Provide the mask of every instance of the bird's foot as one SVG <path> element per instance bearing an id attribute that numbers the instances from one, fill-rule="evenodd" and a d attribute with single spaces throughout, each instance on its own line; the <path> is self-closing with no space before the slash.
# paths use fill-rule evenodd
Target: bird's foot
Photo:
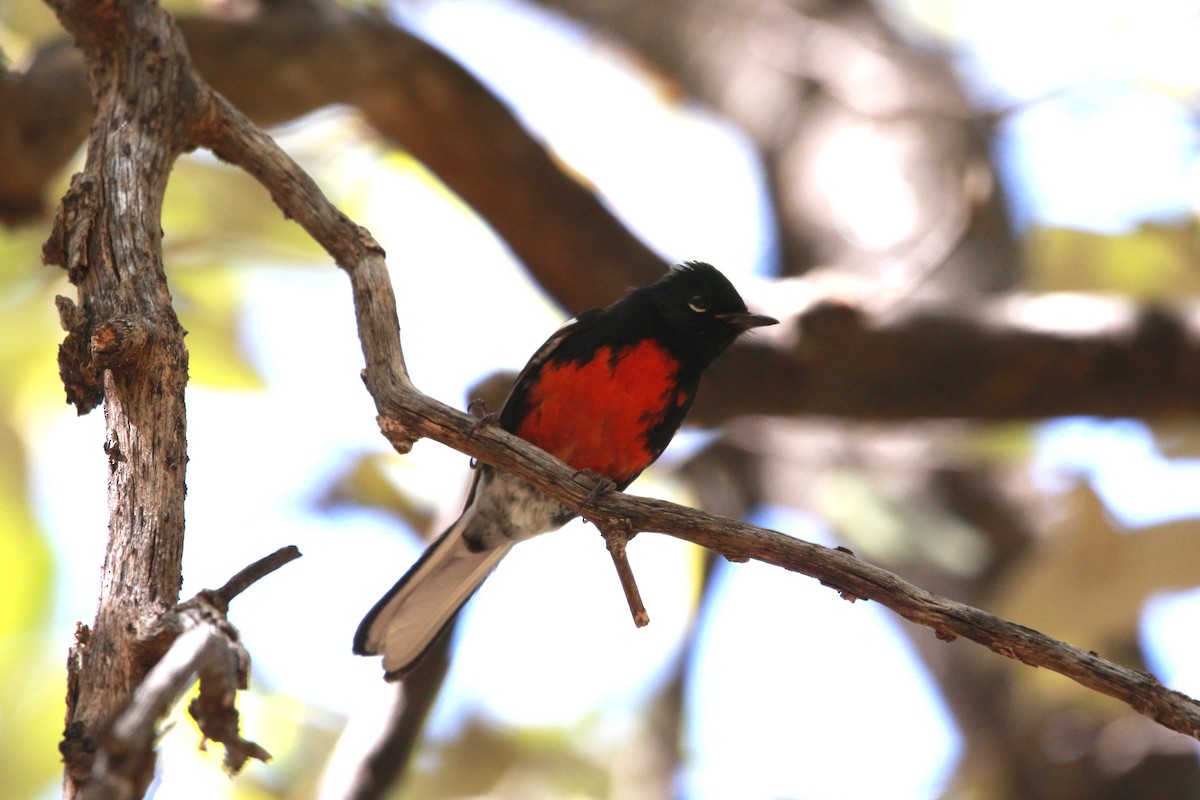
<path id="1" fill-rule="evenodd" d="M 476 417 L 468 433 L 468 439 L 473 439 L 479 431 L 495 424 L 498 417 L 496 413 L 488 411 L 487 403 L 479 398 L 474 398 L 468 403 L 467 412 Z M 478 465 L 478 459 L 472 458 L 470 462 L 471 469 L 475 469 Z"/>
<path id="2" fill-rule="evenodd" d="M 613 480 L 590 469 L 579 469 L 572 476 L 572 480 L 582 477 L 590 480 L 593 484 L 589 494 L 580 505 L 577 510 L 583 516 L 585 508 L 603 496 L 615 490 L 617 485 Z"/>

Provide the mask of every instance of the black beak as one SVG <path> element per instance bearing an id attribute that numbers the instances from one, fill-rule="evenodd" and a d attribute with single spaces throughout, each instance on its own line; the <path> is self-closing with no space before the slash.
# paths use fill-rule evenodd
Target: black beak
<path id="1" fill-rule="evenodd" d="M 778 324 L 778 320 L 769 316 L 744 312 L 731 312 L 714 315 L 716 319 L 721 322 L 744 331 L 754 328 Z"/>

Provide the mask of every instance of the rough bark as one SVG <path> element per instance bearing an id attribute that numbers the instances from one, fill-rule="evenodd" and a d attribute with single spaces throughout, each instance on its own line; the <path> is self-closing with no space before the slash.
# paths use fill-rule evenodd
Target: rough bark
<path id="1" fill-rule="evenodd" d="M 61 1 L 53 7 L 82 50 L 96 107 L 84 170 L 73 179 L 44 250 L 45 261 L 65 267 L 78 290 L 78 300 L 58 299 L 66 337 L 60 352 L 60 370 L 69 398 L 83 414 L 103 400 L 106 423 L 105 451 L 109 459 L 109 534 L 96 619 L 91 632 L 79 636 L 69 663 L 67 721 L 62 749 L 66 768 L 65 796 L 78 798 L 90 774 L 98 735 L 128 700 L 147 669 L 135 646 L 145 625 L 177 603 L 181 580 L 186 462 L 184 390 L 187 380 L 187 354 L 162 267 L 160 217 L 162 196 L 173 160 L 185 146 L 179 86 L 187 84 L 188 64 L 169 53 L 183 46 L 166 16 L 136 4 L 102 5 Z M 151 761 L 134 780 L 143 792 L 153 773 Z"/>
<path id="2" fill-rule="evenodd" d="M 198 678 L 201 690 L 188 709 L 206 739 L 225 745 L 225 769 L 235 775 L 249 759 L 270 760 L 270 753 L 240 735 L 240 716 L 235 703 L 238 691 L 248 688 L 250 658 L 235 627 L 226 619 L 230 601 L 253 583 L 301 554 L 291 545 L 245 568 L 218 590 L 204 590 L 156 620 L 138 646 L 145 663 L 153 663 L 128 704 L 103 734 L 86 791 L 87 800 L 134 800 L 142 795 L 147 771 L 152 774 L 160 721 Z"/>
<path id="3" fill-rule="evenodd" d="M 118 714 L 129 707 L 136 689 L 163 654 L 152 646 L 179 597 L 184 531 L 187 353 L 163 269 L 160 226 L 163 194 L 174 159 L 203 140 L 219 100 L 197 79 L 172 18 L 149 1 L 109 4 L 56 0 L 53 9 L 80 49 L 95 108 L 84 170 L 73 178 L 43 250 L 45 262 L 66 268 L 78 300 L 58 297 L 57 304 L 66 336 L 59 353 L 59 366 L 67 397 L 82 415 L 103 402 L 106 424 L 105 450 L 109 460 L 109 535 L 94 626 L 81 626 L 69 659 L 66 725 L 61 748 L 65 764 L 64 797 L 74 798 L 113 787 L 94 781 L 96 755 Z M 120 796 L 141 797 L 154 775 L 154 755 L 149 751 L 131 760 L 115 785 Z M 230 683 L 211 659 L 199 665 L 221 689 L 201 693 L 200 715 L 230 717 L 222 711 Z M 201 647 L 218 662 L 227 661 L 223 649 Z"/>

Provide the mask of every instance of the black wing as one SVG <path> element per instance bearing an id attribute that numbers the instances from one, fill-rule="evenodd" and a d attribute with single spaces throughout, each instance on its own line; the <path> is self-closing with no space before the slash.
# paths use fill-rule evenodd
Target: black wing
<path id="1" fill-rule="evenodd" d="M 530 378 L 568 338 L 584 335 L 607 316 L 607 309 L 599 308 L 592 308 L 567 321 L 554 332 L 531 357 L 518 376 L 499 414 L 499 424 L 502 429 L 514 434 L 517 422 L 522 416 L 530 388 Z"/>

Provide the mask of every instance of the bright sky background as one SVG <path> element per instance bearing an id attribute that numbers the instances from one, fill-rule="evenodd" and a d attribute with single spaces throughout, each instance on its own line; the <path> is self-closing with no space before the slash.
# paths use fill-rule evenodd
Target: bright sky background
<path id="1" fill-rule="evenodd" d="M 190 463 L 185 598 L 281 545 L 295 542 L 306 555 L 237 600 L 231 614 L 255 658 L 255 685 L 279 689 L 368 725 L 391 696 L 374 661 L 350 656 L 350 637 L 360 617 L 418 554 L 413 542 L 371 513 L 313 514 L 312 497 L 355 453 L 384 449 L 363 387 L 347 280 L 332 268 L 300 276 L 266 269 L 247 276 L 246 340 L 271 389 L 262 395 L 189 390 Z M 713 602 L 722 608 L 701 630 L 705 654 L 687 710 L 696 722 L 688 745 L 698 765 L 683 779 L 690 798 L 935 798 L 956 755 L 957 735 L 892 615 L 871 604 L 850 604 L 808 579 L 752 563 L 723 568 Z M 1121 231 L 1143 218 L 1192 214 L 1196 190 L 1196 134 L 1170 85 L 1200 85 L 1200 17 L 1195 3 L 965 2 L 909 4 L 918 11 L 948 5 L 973 91 L 1002 105 L 1029 104 L 1006 121 L 998 144 L 1021 219 Z M 719 265 L 750 296 L 771 250 L 761 183 L 750 153 L 728 127 L 698 109 L 668 106 L 622 62 L 569 26 L 521 12 L 516 3 L 463 0 L 419 3 L 402 14 L 407 22 L 465 61 L 509 99 L 561 156 L 597 184 L 622 216 L 669 259 L 701 258 Z M 598 534 L 576 525 L 518 548 L 486 585 L 467 613 L 455 668 L 433 722 L 433 735 L 447 735 L 467 711 L 521 724 L 565 724 L 600 706 L 608 712 L 600 736 L 620 736 L 669 663 L 696 588 L 694 555 L 668 537 L 641 536 L 630 549 L 653 623 L 634 630 Z M 422 390 L 460 406 L 466 385 L 498 368 L 517 368 L 562 319 L 532 290 L 515 293 L 520 270 L 475 269 L 503 257 L 503 247 L 483 228 L 463 220 L 458 204 L 376 150 L 333 153 L 342 199 L 350 197 L 389 253 L 412 374 Z M 38 450 L 34 486 L 40 513 L 59 553 L 66 554 L 57 618 L 66 644 L 75 621 L 93 613 L 106 516 L 102 417 L 53 412 L 40 419 L 50 446 Z M 1071 420 L 1043 426 L 1037 468 L 1048 479 L 1063 469 L 1089 475 L 1125 522 L 1136 525 L 1195 512 L 1198 462 L 1164 462 L 1139 424 Z M 1200 601 L 1194 596 L 1157 601 L 1146 632 L 1167 679 L 1178 688 L 1200 694 L 1194 636 Z M 395 468 L 407 487 L 452 516 L 465 483 L 465 457 L 426 441 Z M 176 752 L 196 745 L 185 735 L 168 744 L 161 800 L 216 795 L 226 780 L 212 765 L 193 771 Z M 768 508 L 758 522 L 819 542 L 826 535 L 810 517 Z M 844 718 L 848 695 L 872 705 L 872 730 Z M 648 475 L 633 488 L 644 495 L 679 491 L 668 479 Z M 1142 91 L 1152 76 L 1167 88 L 1157 95 Z M 1055 94 L 1088 76 L 1090 87 Z M 303 135 L 282 141 L 304 153 Z M 72 486 L 72 504 L 62 504 L 62 486 Z"/>

